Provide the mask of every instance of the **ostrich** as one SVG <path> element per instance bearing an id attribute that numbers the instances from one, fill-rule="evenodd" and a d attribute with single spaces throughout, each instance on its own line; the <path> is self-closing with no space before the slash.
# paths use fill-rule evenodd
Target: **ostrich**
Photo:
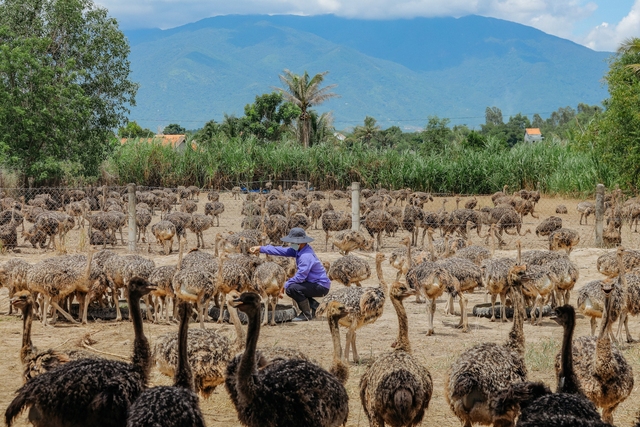
<path id="1" fill-rule="evenodd" d="M 302 359 L 275 359 L 261 369 L 257 369 L 257 359 L 256 349 L 260 328 L 260 296 L 254 293 L 243 293 L 230 303 L 249 317 L 246 345 L 246 349 L 243 354 L 235 357 L 228 365 L 225 386 L 236 409 L 240 423 L 250 427 L 273 427 L 281 425 L 327 426 L 337 426 L 345 423 L 348 415 L 348 396 L 344 387 L 336 377 L 315 364 Z M 314 387 L 309 386 L 311 380 Z"/>
<path id="2" fill-rule="evenodd" d="M 353 352 L 353 360 L 357 363 L 359 359 L 356 347 L 356 332 L 360 327 L 374 322 L 382 315 L 388 290 L 388 286 L 384 280 L 381 263 L 385 259 L 385 255 L 381 253 L 376 253 L 376 270 L 379 282 L 379 287 L 350 287 L 342 288 L 324 297 L 323 301 L 320 305 L 317 310 L 318 315 L 322 315 L 327 305 L 332 301 L 338 301 L 344 304 L 350 311 L 349 315 L 340 320 L 340 324 L 348 329 L 346 336 L 345 353 L 345 359 L 348 359 L 350 348 Z"/>
<path id="3" fill-rule="evenodd" d="M 197 395 L 193 391 L 193 376 L 188 358 L 187 342 L 189 321 L 191 312 L 190 304 L 182 301 L 179 306 L 180 323 L 178 337 L 178 358 L 173 387 L 165 386 L 153 387 L 142 392 L 130 408 L 127 423 L 127 427 L 155 427 L 160 425 L 168 427 L 204 427 L 205 423 L 200 409 Z"/>
<path id="4" fill-rule="evenodd" d="M 33 315 L 33 308 L 34 302 L 30 292 L 25 290 L 17 293 L 11 300 L 11 306 L 21 310 L 23 314 L 23 328 L 22 345 L 20 353 L 20 358 L 24 368 L 23 375 L 24 383 L 38 375 L 51 370 L 56 367 L 71 360 L 88 357 L 86 353 L 74 350 L 65 352 L 50 349 L 40 353 L 33 345 L 31 339 L 31 331 Z"/>
<path id="5" fill-rule="evenodd" d="M 518 415 L 518 427 L 550 426 L 567 427 L 571 426 L 610 427 L 608 423 L 603 423 L 595 406 L 583 395 L 574 372 L 572 352 L 572 339 L 575 323 L 575 312 L 572 306 L 566 305 L 555 309 L 554 318 L 563 328 L 563 335 L 562 348 L 560 355 L 559 372 L 556 393 L 552 393 L 544 384 L 527 382 L 516 383 L 498 393 L 491 403 L 491 407 L 495 426 L 513 425 L 513 418 Z"/>
<path id="6" fill-rule="evenodd" d="M 68 362 L 51 371 L 42 374 L 34 378 L 21 387 L 5 412 L 6 426 L 11 427 L 18 416 L 24 409 L 29 408 L 29 420 L 35 427 L 56 426 L 77 426 L 88 425 L 101 427 L 124 426 L 126 422 L 127 412 L 131 405 L 146 387 L 151 366 L 151 361 L 149 345 L 144 334 L 142 316 L 140 309 L 140 298 L 153 290 L 154 286 L 144 279 L 136 277 L 129 282 L 128 289 L 131 312 L 135 334 L 132 363 L 101 359 L 82 359 Z"/>
<path id="7" fill-rule="evenodd" d="M 580 386 L 586 397 L 599 407 L 603 408 L 602 419 L 607 423 L 613 424 L 613 411 L 629 396 L 633 389 L 634 381 L 633 372 L 631 367 L 620 350 L 612 344 L 610 336 L 613 320 L 609 314 L 613 308 L 612 292 L 614 288 L 614 283 L 608 279 L 601 284 L 604 295 L 604 312 L 599 337 L 581 337 L 574 340 L 572 353 L 575 372 Z M 556 361 L 556 375 L 561 375 L 557 356 Z"/>
<path id="8" fill-rule="evenodd" d="M 390 298 L 398 317 L 399 329 L 394 350 L 377 358 L 361 377 L 360 386 L 360 398 L 371 427 L 388 425 L 397 426 L 414 426 L 420 424 L 432 396 L 433 390 L 433 385 L 430 372 L 413 357 L 408 335 L 408 319 L 402 302 L 405 298 L 417 292 L 401 282 L 394 282 L 390 291 Z"/>
<path id="9" fill-rule="evenodd" d="M 339 282 L 343 285 L 348 287 L 352 283 L 359 287 L 362 286 L 360 282 L 369 278 L 371 274 L 370 267 L 366 261 L 354 255 L 347 255 L 340 258 L 331 264 L 327 273 L 330 280 L 334 280 Z"/>
<path id="10" fill-rule="evenodd" d="M 508 281 L 514 306 L 514 321 L 506 344 L 486 343 L 479 344 L 462 353 L 450 368 L 445 383 L 445 396 L 453 412 L 461 421 L 465 427 L 470 427 L 473 423 L 492 424 L 492 416 L 490 412 L 489 403 L 496 394 L 514 382 L 527 381 L 527 371 L 524 359 L 525 341 L 523 326 L 525 316 L 524 301 L 522 294 L 522 283 L 526 278 L 526 265 L 516 265 L 509 270 Z"/>

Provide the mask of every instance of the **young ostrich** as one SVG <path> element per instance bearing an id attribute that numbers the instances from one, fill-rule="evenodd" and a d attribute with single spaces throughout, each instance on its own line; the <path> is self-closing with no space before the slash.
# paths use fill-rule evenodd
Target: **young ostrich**
<path id="1" fill-rule="evenodd" d="M 329 372 L 335 376 L 343 385 L 347 383 L 349 372 L 349 367 L 344 362 L 342 358 L 342 348 L 340 343 L 339 324 L 340 319 L 344 318 L 348 313 L 348 309 L 341 303 L 337 301 L 332 301 L 326 306 L 325 315 L 327 316 L 333 344 L 334 352 L 332 365 Z"/>
<path id="2" fill-rule="evenodd" d="M 508 282 L 514 307 L 513 324 L 506 344 L 486 343 L 479 344 L 462 353 L 450 368 L 445 383 L 445 396 L 453 412 L 461 421 L 465 427 L 471 427 L 472 423 L 486 424 L 492 424 L 493 420 L 489 405 L 492 398 L 499 392 L 515 382 L 527 381 L 527 370 L 524 359 L 525 343 L 523 328 L 525 316 L 524 301 L 522 293 L 522 282 L 526 280 L 526 265 L 517 265 L 511 268 L 508 277 Z"/>
<path id="3" fill-rule="evenodd" d="M 188 331 L 187 346 L 189 363 L 193 371 L 195 392 L 206 399 L 212 394 L 219 385 L 224 383 L 226 368 L 228 363 L 238 352 L 244 349 L 245 334 L 235 309 L 231 308 L 229 312 L 231 320 L 236 332 L 236 339 L 232 341 L 212 329 L 192 329 Z M 179 354 L 178 350 L 179 340 L 178 333 L 174 332 L 159 336 L 156 341 L 153 352 L 158 370 L 163 374 L 169 377 L 174 377 L 178 364 Z M 239 293 L 234 291 L 227 296 L 228 301 Z"/>
<path id="4" fill-rule="evenodd" d="M 143 391 L 130 408 L 127 423 L 127 427 L 153 427 L 161 425 L 168 427 L 204 427 L 205 423 L 199 405 L 198 397 L 194 392 L 193 376 L 188 358 L 187 341 L 189 321 L 192 310 L 189 303 L 181 302 L 179 306 L 180 323 L 178 337 L 178 354 L 177 367 L 174 379 L 174 385 L 154 387 Z"/>
<path id="5" fill-rule="evenodd" d="M 249 319 L 246 343 L 246 349 L 243 354 L 237 356 L 228 364 L 225 385 L 242 424 L 251 427 L 271 427 L 287 425 L 300 425 L 316 427 L 337 426 L 345 423 L 348 415 L 348 395 L 344 387 L 336 377 L 315 364 L 302 359 L 275 359 L 259 370 L 256 350 L 260 329 L 260 315 L 261 297 L 254 293 L 243 293 L 232 301 L 232 305 L 247 315 Z"/>
<path id="6" fill-rule="evenodd" d="M 33 314 L 33 308 L 34 302 L 30 292 L 25 290 L 17 293 L 11 300 L 11 306 L 21 310 L 23 314 L 23 328 L 22 345 L 20 353 L 20 358 L 24 368 L 23 373 L 23 380 L 25 382 L 64 363 L 85 357 L 89 357 L 87 353 L 75 350 L 69 351 L 58 351 L 50 349 L 40 353 L 33 345 L 31 339 L 31 333 Z"/>
<path id="7" fill-rule="evenodd" d="M 567 305 L 556 308 L 553 319 L 563 327 L 562 349 L 556 364 L 560 366 L 556 391 L 554 394 L 542 383 L 521 382 L 512 385 L 498 394 L 491 403 L 491 408 L 494 419 L 494 426 L 512 426 L 514 416 L 518 415 L 517 427 L 554 426 L 561 426 L 565 427 L 574 426 L 604 427 L 610 425 L 602 422 L 595 405 L 584 396 L 580 388 L 573 368 L 572 345 L 572 338 L 575 325 L 575 312 L 572 306 Z"/>
<path id="8" fill-rule="evenodd" d="M 416 294 L 415 290 L 400 282 L 395 282 L 390 291 L 390 298 L 397 315 L 399 328 L 394 350 L 377 358 L 361 377 L 360 386 L 360 398 L 371 427 L 382 426 L 386 424 L 393 426 L 415 426 L 421 423 L 425 411 L 428 407 L 433 391 L 433 384 L 429 371 L 413 357 L 408 335 L 408 320 L 402 301 L 409 296 Z"/>
<path id="9" fill-rule="evenodd" d="M 173 290 L 177 298 L 175 299 L 195 303 L 201 328 L 205 330 L 204 321 L 208 316 L 207 312 L 208 304 L 211 299 L 216 292 L 221 274 L 223 263 L 222 257 L 218 268 L 218 282 L 213 274 L 200 268 L 188 268 L 182 269 L 182 263 L 184 244 L 184 240 L 181 240 L 178 264 L 172 282 Z"/>
<path id="10" fill-rule="evenodd" d="M 252 281 L 254 288 L 259 289 L 264 301 L 264 319 L 262 325 L 266 325 L 268 320 L 268 303 L 270 303 L 272 314 L 270 324 L 272 326 L 276 326 L 275 317 L 277 302 L 285 283 L 286 277 L 286 273 L 283 267 L 274 262 L 266 262 L 259 265 L 253 273 Z"/>
<path id="11" fill-rule="evenodd" d="M 561 228 L 554 231 L 549 234 L 549 250 L 553 251 L 557 251 L 564 248 L 569 256 L 573 248 L 579 244 L 580 240 L 579 234 L 575 231 L 570 229 L 565 228 Z"/>
<path id="12" fill-rule="evenodd" d="M 371 275 L 371 269 L 366 261 L 354 255 L 345 255 L 331 264 L 327 273 L 330 280 L 334 280 L 339 282 L 343 285 L 349 287 L 353 283 L 358 287 L 362 286 L 360 282 L 368 279 Z"/>
<path id="13" fill-rule="evenodd" d="M 510 269 L 516 265 L 516 260 L 509 258 L 498 258 L 484 261 L 481 266 L 483 285 L 487 291 L 491 296 L 492 313 L 491 322 L 495 322 L 495 303 L 498 296 L 500 297 L 500 318 L 501 322 L 507 322 L 506 313 L 506 297 L 508 289 L 507 279 Z"/>
<path id="14" fill-rule="evenodd" d="M 144 279 L 136 277 L 129 282 L 128 289 L 131 313 L 134 329 L 133 355 L 131 363 L 95 358 L 75 360 L 64 364 L 53 370 L 37 376 L 21 387 L 5 412 L 6 426 L 11 427 L 18 416 L 24 409 L 29 408 L 29 420 L 34 427 L 67 426 L 92 426 L 105 427 L 122 426 L 126 424 L 127 411 L 146 387 L 151 366 L 150 348 L 144 333 L 139 299 L 153 290 L 154 286 Z"/>
<path id="15" fill-rule="evenodd" d="M 349 328 L 346 335 L 345 354 L 345 359 L 348 360 L 350 349 L 353 351 L 353 361 L 357 363 L 359 359 L 356 347 L 356 332 L 360 327 L 374 322 L 382 315 L 388 290 L 388 286 L 384 280 L 381 263 L 385 259 L 385 255 L 381 253 L 376 253 L 376 270 L 379 282 L 379 286 L 375 287 L 350 287 L 342 288 L 324 297 L 323 301 L 317 309 L 317 315 L 322 316 L 328 304 L 332 301 L 338 301 L 344 304 L 349 311 L 348 315 L 340 320 L 340 325 Z"/>
<path id="16" fill-rule="evenodd" d="M 582 390 L 587 398 L 597 406 L 603 408 L 602 420 L 613 425 L 613 411 L 629 396 L 633 389 L 634 381 L 632 369 L 619 349 L 612 345 L 611 334 L 612 318 L 609 314 L 613 308 L 612 292 L 614 288 L 614 283 L 608 280 L 601 283 L 601 287 L 604 294 L 604 306 L 603 319 L 598 337 L 588 336 L 574 340 L 572 352 L 575 372 Z M 559 375 L 557 362 L 555 372 Z"/>

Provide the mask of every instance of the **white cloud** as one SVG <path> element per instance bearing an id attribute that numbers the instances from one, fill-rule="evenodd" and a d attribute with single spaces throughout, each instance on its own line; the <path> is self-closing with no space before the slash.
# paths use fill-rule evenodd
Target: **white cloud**
<path id="1" fill-rule="evenodd" d="M 631 10 L 619 23 L 615 24 L 604 22 L 592 29 L 588 35 L 583 39 L 583 44 L 595 50 L 615 51 L 623 40 L 630 37 L 640 37 L 640 0 L 636 0 Z"/>
<path id="2" fill-rule="evenodd" d="M 595 14 L 598 7 L 594 0 L 237 0 L 230 2 L 202 0 L 96 0 L 110 11 L 112 15 L 118 18 L 124 28 L 146 28 L 151 27 L 170 28 L 215 15 L 238 14 L 291 14 L 310 15 L 331 13 L 344 17 L 375 19 L 445 16 L 460 16 L 475 14 L 508 20 L 531 26 L 551 34 L 578 42 L 597 50 L 614 50 L 619 40 L 634 34 L 640 26 L 640 0 L 636 2 L 628 16 L 615 25 L 601 25 L 595 28 L 586 36 L 577 36 L 574 32 L 575 24 Z"/>

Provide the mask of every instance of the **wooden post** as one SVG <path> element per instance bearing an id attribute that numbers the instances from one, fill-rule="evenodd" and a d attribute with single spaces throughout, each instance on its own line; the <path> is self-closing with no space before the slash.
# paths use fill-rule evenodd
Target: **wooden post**
<path id="1" fill-rule="evenodd" d="M 605 209 L 604 203 L 605 199 L 605 186 L 602 184 L 597 184 L 596 191 L 596 195 L 595 214 L 596 218 L 595 227 L 595 247 L 603 247 L 603 224 Z"/>
<path id="2" fill-rule="evenodd" d="M 353 182 L 351 187 L 352 193 L 352 231 L 359 231 L 360 225 L 360 182 Z"/>
<path id="3" fill-rule="evenodd" d="M 136 251 L 136 234 L 137 230 L 136 217 L 136 185 L 131 182 L 128 186 L 128 226 L 129 230 L 128 237 L 128 248 L 130 252 L 135 253 Z"/>

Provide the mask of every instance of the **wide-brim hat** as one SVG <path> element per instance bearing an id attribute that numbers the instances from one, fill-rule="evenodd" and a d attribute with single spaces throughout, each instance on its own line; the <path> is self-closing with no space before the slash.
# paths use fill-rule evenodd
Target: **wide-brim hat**
<path id="1" fill-rule="evenodd" d="M 288 235 L 280 239 L 284 242 L 291 243 L 306 243 L 314 241 L 314 239 L 306 235 L 305 229 L 295 227 L 291 229 Z"/>

